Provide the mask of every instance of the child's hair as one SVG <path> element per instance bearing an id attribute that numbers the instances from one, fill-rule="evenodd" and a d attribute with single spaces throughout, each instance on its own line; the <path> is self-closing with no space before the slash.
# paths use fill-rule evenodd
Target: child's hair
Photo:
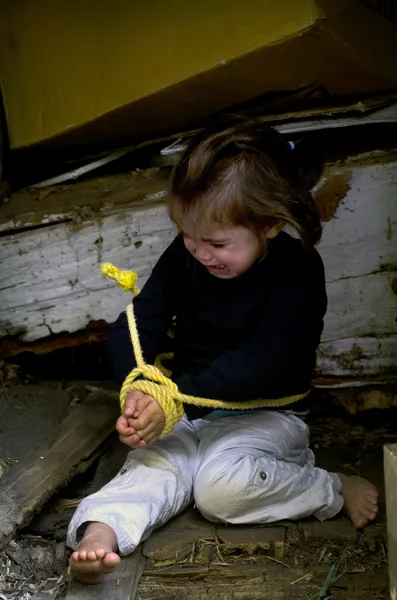
<path id="1" fill-rule="evenodd" d="M 286 137 L 257 119 L 248 119 L 238 116 L 232 116 L 205 130 L 191 138 L 183 155 L 171 174 L 168 204 L 171 218 L 181 231 L 205 233 L 214 227 L 243 226 L 252 230 L 259 236 L 263 235 L 269 228 L 279 223 L 288 225 L 295 229 L 306 247 L 312 247 L 321 238 L 321 227 L 310 190 L 319 178 L 321 170 L 317 166 L 308 169 L 302 160 L 302 152 L 298 147 L 292 148 Z"/>

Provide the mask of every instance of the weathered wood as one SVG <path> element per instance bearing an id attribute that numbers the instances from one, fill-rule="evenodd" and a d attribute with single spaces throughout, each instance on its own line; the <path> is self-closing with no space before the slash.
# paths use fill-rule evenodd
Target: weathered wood
<path id="1" fill-rule="evenodd" d="M 117 569 L 111 574 L 106 576 L 103 583 L 96 585 L 85 585 L 73 578 L 64 600 L 134 600 L 136 596 L 137 587 L 145 566 L 145 561 L 142 555 L 140 545 L 135 552 L 129 556 L 122 558 L 121 562 Z"/>
<path id="2" fill-rule="evenodd" d="M 383 336 L 376 337 L 375 332 L 366 337 L 356 338 L 348 338 L 330 341 L 325 341 L 321 343 L 318 351 L 317 372 L 338 377 L 345 377 L 354 376 L 359 378 L 372 377 L 377 377 L 381 379 L 383 375 L 388 376 L 396 373 L 397 357 L 397 335 Z"/>
<path id="3" fill-rule="evenodd" d="M 48 432 L 51 440 L 46 448 L 40 447 L 35 449 L 22 461 L 12 467 L 0 481 L 0 547 L 4 547 L 12 537 L 17 528 L 27 524 L 34 513 L 38 510 L 57 488 L 65 484 L 78 469 L 79 465 L 97 450 L 113 431 L 115 421 L 119 413 L 118 405 L 113 396 L 98 392 L 92 394 L 85 402 L 68 415 L 60 425 L 56 432 Z"/>
<path id="4" fill-rule="evenodd" d="M 88 221 L 112 212 L 123 206 L 138 203 L 151 202 L 164 196 L 166 192 L 168 172 L 154 167 L 143 172 L 131 172 L 115 175 L 111 175 L 73 183 L 40 189 L 27 189 L 16 192 L 4 203 L 0 205 L 0 233 L 11 232 L 38 226 L 72 221 L 79 222 Z"/>
<path id="5" fill-rule="evenodd" d="M 388 155 L 376 153 L 358 156 L 341 164 L 328 165 L 316 192 L 317 203 L 325 220 L 323 237 L 319 250 L 324 260 L 328 285 L 329 305 L 319 356 L 319 372 L 326 374 L 344 376 L 369 374 L 376 375 L 389 370 L 397 355 L 396 288 L 396 260 L 395 243 L 397 216 L 397 154 L 391 151 Z M 73 221 L 4 236 L 1 240 L 0 292 L 2 300 L 0 310 L 0 336 L 19 336 L 22 342 L 34 341 L 52 334 L 83 330 L 91 322 L 101 321 L 112 322 L 125 307 L 130 297 L 100 275 L 99 263 L 104 260 L 113 262 L 123 268 L 132 268 L 139 273 L 139 285 L 143 284 L 160 254 L 176 233 L 162 204 L 156 202 L 157 195 L 150 203 L 121 204 L 81 222 Z"/>
<path id="6" fill-rule="evenodd" d="M 118 436 L 115 431 L 108 439 L 106 443 L 106 447 L 100 446 L 101 456 L 92 482 L 87 484 L 81 494 L 85 496 L 96 492 L 100 489 L 114 477 L 122 465 L 130 448 L 121 443 L 118 438 Z M 32 520 L 29 526 L 29 531 L 34 534 L 50 536 L 58 540 L 65 540 L 66 538 L 68 525 L 76 507 L 74 506 L 62 506 L 62 499 L 58 503 L 48 502 L 43 508 Z"/>
<path id="7" fill-rule="evenodd" d="M 337 406 L 341 406 L 350 414 L 355 415 L 360 412 L 378 409 L 385 409 L 397 406 L 397 391 L 394 383 L 381 386 L 370 385 L 359 387 L 339 389 L 327 389 L 327 397 L 332 400 L 333 404 Z"/>
<path id="8" fill-rule="evenodd" d="M 0 459 L 7 459 L 24 461 L 33 448 L 44 446 L 48 443 L 48 438 L 58 430 L 59 425 L 70 411 L 70 404 L 71 396 L 77 393 L 77 389 L 73 389 L 73 384 L 70 384 L 69 389 L 58 389 L 62 386 L 59 381 L 50 383 L 20 384 L 8 384 L 7 387 L 0 388 Z M 34 415 L 34 427 L 32 427 L 32 419 Z"/>
<path id="9" fill-rule="evenodd" d="M 396 312 L 397 306 L 397 297 L 392 288 L 393 281 L 396 277 L 396 273 L 377 273 L 336 280 L 327 284 L 329 308 L 326 318 L 322 341 L 326 342 L 354 337 L 364 337 L 368 335 L 379 336 L 397 334 Z"/>
<path id="10" fill-rule="evenodd" d="M 104 320 L 110 323 L 129 301 L 130 295 L 125 294 L 112 282 L 103 278 L 98 265 L 104 260 L 113 262 L 123 268 L 133 268 L 140 274 L 139 285 L 146 279 L 160 254 L 175 235 L 164 206 L 155 206 L 128 211 L 82 224 L 66 223 L 5 237 L 1 241 L 1 260 L 0 283 L 1 302 L 0 317 L 0 335 L 14 335 L 19 333 L 26 342 L 54 333 L 84 329 L 90 321 Z"/>
<path id="11" fill-rule="evenodd" d="M 93 324 L 85 329 L 70 333 L 65 332 L 54 335 L 48 335 L 47 337 L 38 339 L 32 342 L 22 341 L 15 336 L 11 337 L 0 338 L 0 356 L 4 357 L 8 360 L 13 356 L 26 352 L 30 352 L 37 355 L 50 353 L 59 349 L 77 347 L 87 344 L 98 343 L 102 343 L 107 340 L 109 326 L 103 322 Z"/>
<path id="12" fill-rule="evenodd" d="M 391 600 L 397 600 L 397 444 L 385 446 L 384 451 L 384 462 L 385 476 L 386 498 L 387 523 L 388 535 L 388 552 L 390 583 L 390 590 Z"/>

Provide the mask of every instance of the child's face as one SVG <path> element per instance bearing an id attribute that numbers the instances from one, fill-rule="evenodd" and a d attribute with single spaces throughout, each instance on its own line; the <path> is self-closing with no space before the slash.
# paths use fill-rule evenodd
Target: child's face
<path id="1" fill-rule="evenodd" d="M 250 230 L 243 227 L 231 227 L 227 228 L 219 228 L 208 232 L 208 236 L 199 236 L 192 233 L 183 233 L 185 246 L 192 255 L 202 264 L 207 268 L 210 273 L 216 277 L 224 279 L 229 279 L 241 276 L 263 257 L 264 253 L 264 243 Z"/>

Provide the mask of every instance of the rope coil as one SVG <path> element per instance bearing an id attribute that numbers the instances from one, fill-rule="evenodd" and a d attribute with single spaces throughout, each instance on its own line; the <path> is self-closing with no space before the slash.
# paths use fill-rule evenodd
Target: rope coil
<path id="1" fill-rule="evenodd" d="M 165 417 L 165 425 L 161 437 L 163 437 L 172 430 L 182 417 L 184 413 L 183 404 L 189 404 L 216 409 L 239 410 L 285 407 L 307 396 L 309 391 L 304 393 L 277 399 L 260 399 L 241 402 L 232 402 L 198 397 L 184 394 L 180 392 L 176 384 L 156 366 L 146 364 L 143 358 L 134 312 L 133 305 L 129 304 L 126 310 L 129 330 L 135 358 L 136 366 L 126 378 L 120 392 L 120 405 L 123 412 L 129 393 L 133 391 L 140 391 L 153 397 L 163 410 Z M 136 272 L 120 270 L 110 263 L 104 263 L 102 267 L 102 274 L 114 280 L 125 290 L 138 294 L 139 290 L 136 285 L 137 276 Z"/>

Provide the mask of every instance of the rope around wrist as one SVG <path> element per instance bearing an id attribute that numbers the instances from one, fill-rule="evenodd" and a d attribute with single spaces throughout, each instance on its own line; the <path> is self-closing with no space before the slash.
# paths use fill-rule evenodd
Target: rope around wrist
<path id="1" fill-rule="evenodd" d="M 129 330 L 135 358 L 136 366 L 127 377 L 122 386 L 120 394 L 120 404 L 122 412 L 128 396 L 132 391 L 140 391 L 153 397 L 163 410 L 165 418 L 165 425 L 161 437 L 163 437 L 172 430 L 182 417 L 184 413 L 183 404 L 188 404 L 215 409 L 240 410 L 285 407 L 307 396 L 309 391 L 304 393 L 277 399 L 262 399 L 239 402 L 233 402 L 197 397 L 181 393 L 175 383 L 156 366 L 146 364 L 143 358 L 134 312 L 133 305 L 129 304 L 126 311 Z M 104 275 L 114 280 L 125 290 L 138 294 L 139 290 L 136 285 L 137 274 L 131 271 L 120 270 L 110 263 L 104 263 L 101 268 Z"/>

